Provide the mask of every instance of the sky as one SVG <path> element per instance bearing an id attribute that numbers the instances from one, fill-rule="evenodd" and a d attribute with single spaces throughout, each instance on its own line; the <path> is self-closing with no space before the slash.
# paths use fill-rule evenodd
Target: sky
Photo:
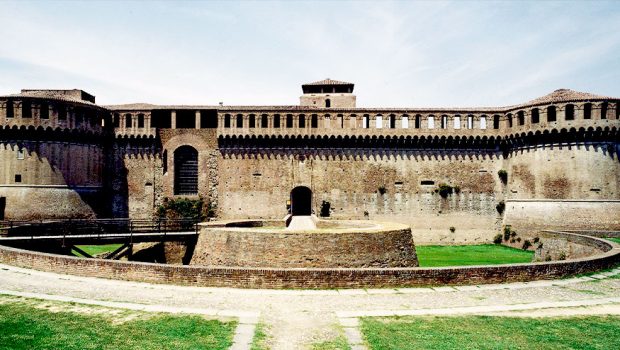
<path id="1" fill-rule="evenodd" d="M 244 1 L 240 2 L 196 1 L 187 2 L 111 1 L 2 1 L 0 12 L 0 95 L 16 93 L 23 88 L 69 89 L 79 88 L 97 96 L 98 105 L 130 103 L 225 105 L 298 105 L 302 84 L 329 78 L 354 83 L 358 107 L 455 107 L 504 106 L 521 103 L 563 88 L 620 98 L 620 1 L 588 1 L 476 1 L 433 2 L 417 1 Z"/>

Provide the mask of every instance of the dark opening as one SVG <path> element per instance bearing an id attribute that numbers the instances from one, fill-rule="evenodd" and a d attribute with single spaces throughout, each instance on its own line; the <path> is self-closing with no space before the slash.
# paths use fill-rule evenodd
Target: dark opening
<path id="1" fill-rule="evenodd" d="M 236 118 L 236 127 L 238 128 L 242 128 L 243 126 L 243 116 L 242 114 L 238 114 Z"/>
<path id="2" fill-rule="evenodd" d="M 609 103 L 605 102 L 601 104 L 601 119 L 607 119 L 607 114 L 608 104 Z"/>
<path id="3" fill-rule="evenodd" d="M 565 120 L 574 120 L 574 105 L 570 104 L 567 104 L 565 108 Z"/>
<path id="4" fill-rule="evenodd" d="M 113 116 L 113 126 L 117 128 L 118 127 L 120 126 L 120 119 L 119 114 L 115 113 Z"/>
<path id="5" fill-rule="evenodd" d="M 14 116 L 13 101 L 11 100 L 7 100 L 6 107 L 6 118 L 13 118 Z"/>
<path id="6" fill-rule="evenodd" d="M 551 106 L 547 108 L 547 121 L 550 122 L 555 122 L 556 120 L 556 110 L 555 106 Z"/>
<path id="7" fill-rule="evenodd" d="M 176 113 L 176 129 L 196 129 L 196 114 L 195 110 L 177 110 Z"/>
<path id="8" fill-rule="evenodd" d="M 592 104 L 590 103 L 586 103 L 584 106 L 584 119 L 591 119 L 592 115 Z"/>
<path id="9" fill-rule="evenodd" d="M 151 116 L 151 127 L 156 128 L 171 128 L 171 111 L 161 110 L 153 110 Z"/>
<path id="10" fill-rule="evenodd" d="M 518 125 L 520 125 L 521 126 L 525 124 L 525 118 L 524 111 L 519 111 L 517 114 L 518 121 Z"/>
<path id="11" fill-rule="evenodd" d="M 495 129 L 499 129 L 500 127 L 500 116 L 498 115 L 494 115 L 493 118 L 493 128 Z"/>
<path id="12" fill-rule="evenodd" d="M 415 129 L 419 129 L 420 127 L 420 122 L 421 118 L 420 115 L 416 115 L 415 118 Z"/>
<path id="13" fill-rule="evenodd" d="M 268 128 L 268 116 L 265 114 L 264 113 L 261 117 L 261 128 Z"/>
<path id="14" fill-rule="evenodd" d="M 430 180 L 422 180 L 421 183 L 421 185 L 434 185 L 434 181 Z"/>
<path id="15" fill-rule="evenodd" d="M 226 114 L 224 118 L 224 128 L 230 128 L 231 126 L 231 118 L 229 114 Z"/>
<path id="16" fill-rule="evenodd" d="M 305 116 L 306 115 L 302 114 L 300 115 L 299 116 L 299 128 L 305 128 L 306 126 Z"/>
<path id="17" fill-rule="evenodd" d="M 254 114 L 250 114 L 249 117 L 249 128 L 255 128 L 256 126 L 256 118 Z"/>
<path id="18" fill-rule="evenodd" d="M 5 220 L 5 215 L 6 201 L 6 197 L 0 197 L 0 220 Z"/>
<path id="19" fill-rule="evenodd" d="M 299 186 L 294 188 L 291 192 L 291 215 L 311 215 L 311 211 L 312 191 L 307 187 L 303 186 Z"/>
<path id="20" fill-rule="evenodd" d="M 125 127 L 127 128 L 131 128 L 132 126 L 132 118 L 131 114 L 126 114 L 125 117 Z"/>
<path id="21" fill-rule="evenodd" d="M 445 129 L 447 128 L 448 118 L 447 116 L 442 116 L 441 119 L 441 129 Z"/>
<path id="22" fill-rule="evenodd" d="M 22 101 L 22 118 L 31 118 L 32 116 L 31 102 L 27 100 L 23 100 L 25 101 Z"/>
<path id="23" fill-rule="evenodd" d="M 286 119 L 286 128 L 292 128 L 293 126 L 293 115 L 289 114 L 287 114 Z"/>
<path id="24" fill-rule="evenodd" d="M 318 116 L 315 114 L 314 113 L 311 117 L 311 128 L 317 128 L 318 126 Z"/>
<path id="25" fill-rule="evenodd" d="M 58 111 L 58 120 L 66 120 L 67 118 L 67 111 L 66 106 L 59 106 Z"/>
<path id="26" fill-rule="evenodd" d="M 138 126 L 136 127 L 140 128 L 144 128 L 144 114 L 138 114 Z"/>
<path id="27" fill-rule="evenodd" d="M 389 124 L 390 128 L 396 128 L 396 123 L 395 119 L 396 119 L 394 115 L 390 115 L 389 118 Z"/>
<path id="28" fill-rule="evenodd" d="M 167 161 L 168 159 L 167 154 L 167 150 L 164 150 L 162 156 L 162 166 L 163 174 L 166 174 L 168 170 L 167 171 L 168 166 Z"/>
<path id="29" fill-rule="evenodd" d="M 40 108 L 40 119 L 49 119 L 49 107 L 47 103 L 41 103 Z"/>
<path id="30" fill-rule="evenodd" d="M 534 124 L 539 123 L 539 109 L 535 108 L 531 110 L 531 122 Z"/>
<path id="31" fill-rule="evenodd" d="M 14 176 L 15 183 L 21 183 L 22 181 L 22 175 L 20 174 L 15 174 L 15 178 Z"/>
<path id="32" fill-rule="evenodd" d="M 190 146 L 180 146 L 174 153 L 174 174 L 175 172 L 174 181 L 174 193 L 177 195 L 195 195 L 198 191 L 198 151 L 194 148 Z"/>
<path id="33" fill-rule="evenodd" d="M 281 115 L 277 114 L 275 115 L 274 116 L 273 127 L 275 128 L 279 128 L 281 127 L 280 120 L 280 116 Z"/>
<path id="34" fill-rule="evenodd" d="M 507 116 L 508 126 L 510 128 L 514 127 L 513 126 L 513 119 L 512 114 L 508 114 Z"/>
<path id="35" fill-rule="evenodd" d="M 202 129 L 207 128 L 217 128 L 218 126 L 218 120 L 217 111 L 215 110 L 202 110 L 200 113 L 200 126 Z"/>
<path id="36" fill-rule="evenodd" d="M 325 107 L 329 108 L 330 106 L 331 108 L 331 101 L 330 99 L 326 99 L 325 102 Z"/>

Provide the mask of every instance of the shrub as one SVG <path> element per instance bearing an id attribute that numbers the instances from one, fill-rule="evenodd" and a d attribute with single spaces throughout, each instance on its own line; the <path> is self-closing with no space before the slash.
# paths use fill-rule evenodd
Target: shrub
<path id="1" fill-rule="evenodd" d="M 457 185 L 453 187 L 454 192 L 455 194 L 459 194 L 461 191 L 460 186 Z"/>
<path id="2" fill-rule="evenodd" d="M 533 243 L 538 243 L 540 239 L 539 237 L 535 237 L 534 239 L 533 237 Z"/>
<path id="3" fill-rule="evenodd" d="M 548 255 L 545 257 L 545 261 L 551 261 L 552 260 L 550 255 Z"/>
<path id="4" fill-rule="evenodd" d="M 329 217 L 330 215 L 331 206 L 330 202 L 323 200 L 321 204 L 320 212 L 320 216 L 323 217 Z"/>
<path id="5" fill-rule="evenodd" d="M 510 226 L 505 226 L 504 229 L 503 235 L 504 241 L 508 241 L 510 238 L 511 234 L 511 230 Z"/>
<path id="6" fill-rule="evenodd" d="M 494 237 L 493 242 L 495 244 L 501 244 L 502 242 L 502 234 L 498 234 Z"/>
<path id="7" fill-rule="evenodd" d="M 528 250 L 532 245 L 530 241 L 529 240 L 525 240 L 523 243 L 522 249 L 524 250 Z"/>
<path id="8" fill-rule="evenodd" d="M 450 232 L 454 233 L 455 232 L 455 228 L 456 227 L 452 226 L 449 228 Z"/>
<path id="9" fill-rule="evenodd" d="M 156 214 L 158 218 L 175 219 L 190 219 L 203 220 L 210 214 L 214 214 L 213 209 L 208 207 L 206 211 L 207 215 L 203 212 L 205 208 L 202 198 L 196 199 L 178 198 L 180 199 L 172 199 L 165 197 L 162 205 L 158 206 Z"/>
<path id="10" fill-rule="evenodd" d="M 453 187 L 447 184 L 443 183 L 441 184 L 439 184 L 437 190 L 436 188 L 435 192 L 439 193 L 442 198 L 446 198 L 453 193 Z"/>
<path id="11" fill-rule="evenodd" d="M 505 210 L 505 203 L 504 201 L 500 201 L 496 206 L 497 213 L 498 212 L 501 216 Z"/>
<path id="12" fill-rule="evenodd" d="M 385 195 L 383 194 L 387 193 L 387 190 L 385 186 L 383 185 L 379 187 L 378 186 L 378 191 L 381 195 Z"/>
<path id="13" fill-rule="evenodd" d="M 502 169 L 498 171 L 498 176 L 503 184 L 506 184 L 508 179 L 508 175 L 507 171 Z"/>
<path id="14" fill-rule="evenodd" d="M 561 251 L 558 257 L 558 260 L 566 260 L 567 257 L 565 252 L 562 251 L 562 253 Z"/>

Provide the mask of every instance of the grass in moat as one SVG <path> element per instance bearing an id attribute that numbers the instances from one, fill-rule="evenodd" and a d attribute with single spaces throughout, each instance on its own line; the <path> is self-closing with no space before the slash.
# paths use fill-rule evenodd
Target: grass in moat
<path id="1" fill-rule="evenodd" d="M 224 322 L 214 320 L 208 320 L 199 316 L 173 316 L 165 314 L 136 312 L 124 310 L 93 308 L 71 303 L 50 303 L 0 296 L 0 349 L 81 349 L 138 349 L 142 350 L 161 349 L 226 349 L 230 347 L 236 326 L 236 321 Z"/>
<path id="2" fill-rule="evenodd" d="M 609 237 L 605 239 L 618 243 L 620 243 L 620 237 Z"/>
<path id="3" fill-rule="evenodd" d="M 362 318 L 361 323 L 361 330 L 371 350 L 379 349 L 384 350 L 397 349 L 401 350 L 424 349 L 550 349 L 620 349 L 620 339 L 617 335 L 620 330 L 620 317 L 612 316 L 549 318 L 524 318 L 506 317 L 469 316 L 465 317 L 414 317 L 392 318 Z"/>
<path id="4" fill-rule="evenodd" d="M 494 264 L 524 263 L 532 261 L 534 253 L 531 251 L 526 251 L 501 245 L 487 244 L 482 245 L 439 246 L 434 245 L 424 246 L 416 246 L 416 251 L 419 261 L 420 267 L 433 267 Z"/>
<path id="5" fill-rule="evenodd" d="M 98 254 L 112 252 L 119 248 L 122 244 L 106 244 L 102 245 L 82 245 L 76 246 L 92 256 Z"/>

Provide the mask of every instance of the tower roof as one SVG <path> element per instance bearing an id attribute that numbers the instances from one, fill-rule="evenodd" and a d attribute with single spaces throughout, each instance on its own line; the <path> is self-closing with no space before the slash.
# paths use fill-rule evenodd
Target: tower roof
<path id="1" fill-rule="evenodd" d="M 303 84 L 303 86 L 309 86 L 332 85 L 355 85 L 352 83 L 335 80 L 329 79 L 331 78 L 326 78 L 326 79 L 310 83 Z"/>
<path id="2" fill-rule="evenodd" d="M 614 99 L 611 97 L 603 96 L 590 93 L 582 92 L 575 91 L 570 89 L 558 89 L 548 94 L 532 100 L 523 105 L 533 105 L 550 103 L 563 102 L 577 101 L 584 100 L 599 100 Z"/>

